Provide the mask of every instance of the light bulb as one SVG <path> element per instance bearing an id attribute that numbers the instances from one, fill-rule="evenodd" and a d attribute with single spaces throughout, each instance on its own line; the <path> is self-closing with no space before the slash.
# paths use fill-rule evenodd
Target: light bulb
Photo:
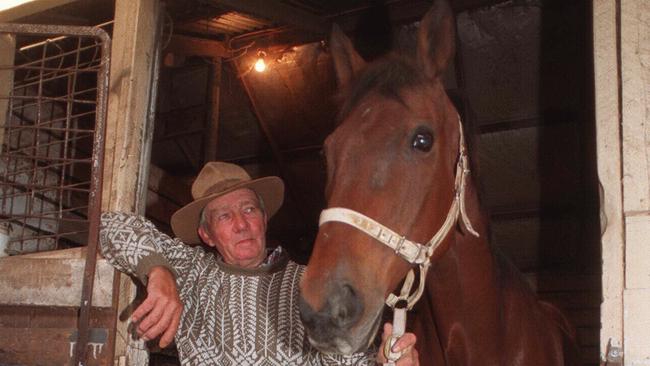
<path id="1" fill-rule="evenodd" d="M 266 64 L 263 57 L 259 57 L 254 66 L 255 70 L 260 73 L 265 71 L 266 69 Z"/>

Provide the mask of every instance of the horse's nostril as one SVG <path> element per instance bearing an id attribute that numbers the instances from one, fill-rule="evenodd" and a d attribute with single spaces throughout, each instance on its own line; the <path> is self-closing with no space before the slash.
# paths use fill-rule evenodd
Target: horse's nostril
<path id="1" fill-rule="evenodd" d="M 341 285 L 334 290 L 329 292 L 325 305 L 322 309 L 316 311 L 301 297 L 299 303 L 299 308 L 302 321 L 312 338 L 320 341 L 324 341 L 332 337 L 347 333 L 348 329 L 357 322 L 361 315 L 363 309 L 363 305 L 355 289 L 348 285 Z"/>
<path id="2" fill-rule="evenodd" d="M 329 302 L 332 319 L 336 326 L 340 328 L 348 327 L 356 322 L 361 314 L 362 308 L 363 306 L 353 287 L 349 285 L 342 285 L 331 297 Z"/>

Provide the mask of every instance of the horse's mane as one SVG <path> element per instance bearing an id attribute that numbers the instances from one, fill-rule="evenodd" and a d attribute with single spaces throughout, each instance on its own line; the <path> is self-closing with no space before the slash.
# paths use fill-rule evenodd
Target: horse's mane
<path id="1" fill-rule="evenodd" d="M 344 88 L 339 95 L 337 99 L 346 101 L 342 104 L 337 120 L 342 121 L 356 107 L 363 97 L 367 95 L 371 92 L 377 92 L 386 97 L 404 103 L 400 95 L 401 90 L 407 87 L 417 87 L 425 84 L 426 80 L 413 61 L 407 58 L 391 53 L 379 60 L 370 64 L 348 88 Z"/>

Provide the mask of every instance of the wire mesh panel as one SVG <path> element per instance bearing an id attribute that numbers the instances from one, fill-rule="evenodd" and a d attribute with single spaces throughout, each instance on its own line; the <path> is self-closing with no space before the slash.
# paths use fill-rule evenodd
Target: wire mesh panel
<path id="1" fill-rule="evenodd" d="M 98 223 L 99 209 L 98 193 L 101 189 L 101 170 L 108 73 L 108 36 L 100 28 L 0 24 L 0 35 L 3 41 L 0 53 L 5 55 L 0 64 L 0 139 L 2 143 L 0 162 L 0 236 L 6 240 L 6 253 L 10 255 L 88 245 L 91 223 Z"/>

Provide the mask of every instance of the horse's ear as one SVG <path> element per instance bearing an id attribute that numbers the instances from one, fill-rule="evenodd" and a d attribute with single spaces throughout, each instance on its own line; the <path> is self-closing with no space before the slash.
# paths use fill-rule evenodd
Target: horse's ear
<path id="1" fill-rule="evenodd" d="M 359 71 L 365 67 L 366 63 L 360 55 L 356 51 L 351 41 L 342 31 L 338 25 L 334 24 L 332 30 L 330 41 L 330 48 L 338 83 L 340 89 L 349 83 Z"/>
<path id="2" fill-rule="evenodd" d="M 453 61 L 455 50 L 455 26 L 453 14 L 449 4 L 447 0 L 435 0 L 433 5 L 425 15 L 421 21 L 418 34 L 417 49 L 417 55 L 418 61 L 427 76 L 432 79 L 442 76 L 451 62 Z"/>

